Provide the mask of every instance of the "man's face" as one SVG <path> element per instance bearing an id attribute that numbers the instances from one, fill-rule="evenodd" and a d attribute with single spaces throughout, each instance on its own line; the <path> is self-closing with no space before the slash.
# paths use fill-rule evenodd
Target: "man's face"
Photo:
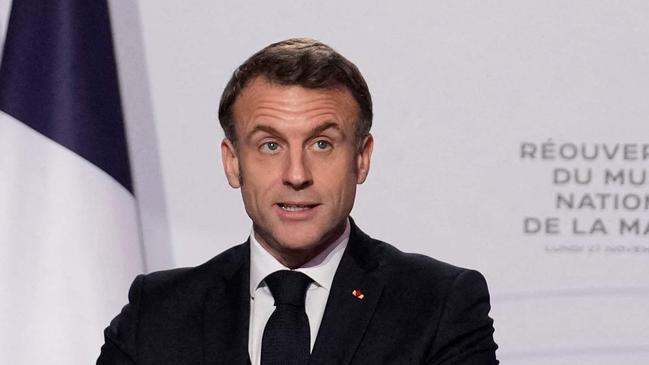
<path id="1" fill-rule="evenodd" d="M 241 189 L 245 209 L 252 220 L 258 240 L 275 257 L 289 267 L 300 265 L 323 250 L 341 234 L 353 205 L 357 185 L 364 181 L 369 170 L 373 141 L 371 136 L 366 137 L 359 146 L 355 137 L 359 106 L 347 89 L 308 89 L 298 86 L 274 85 L 261 76 L 250 82 L 241 92 L 233 107 L 237 145 L 226 139 L 222 142 L 222 157 L 227 178 L 232 187 Z"/>

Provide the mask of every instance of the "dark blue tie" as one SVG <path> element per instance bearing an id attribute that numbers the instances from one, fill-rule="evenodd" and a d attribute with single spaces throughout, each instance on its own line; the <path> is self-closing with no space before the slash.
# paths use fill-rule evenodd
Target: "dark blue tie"
<path id="1" fill-rule="evenodd" d="M 308 286 L 313 281 L 306 275 L 298 271 L 281 270 L 268 275 L 265 279 L 275 301 L 275 310 L 270 317 L 265 327 L 262 339 L 261 365 L 305 365 L 309 362 L 310 350 L 310 332 L 308 320 L 305 310 L 305 297 Z"/>

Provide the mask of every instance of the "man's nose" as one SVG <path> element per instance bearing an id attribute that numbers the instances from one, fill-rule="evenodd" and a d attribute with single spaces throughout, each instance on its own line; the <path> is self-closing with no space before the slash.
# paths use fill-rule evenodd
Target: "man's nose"
<path id="1" fill-rule="evenodd" d="M 284 184 L 296 190 L 301 190 L 313 184 L 311 172 L 306 159 L 304 155 L 305 151 L 296 149 L 291 152 L 288 157 L 287 166 L 284 173 L 283 180 Z"/>

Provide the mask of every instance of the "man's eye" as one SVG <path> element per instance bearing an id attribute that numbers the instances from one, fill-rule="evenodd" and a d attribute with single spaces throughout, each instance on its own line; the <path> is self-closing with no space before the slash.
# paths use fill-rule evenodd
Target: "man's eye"
<path id="1" fill-rule="evenodd" d="M 271 153 L 277 151 L 278 147 L 279 149 L 279 144 L 275 142 L 267 142 L 263 144 L 262 145 L 260 149 L 263 152 Z"/>
<path id="2" fill-rule="evenodd" d="M 331 143 L 327 141 L 323 140 L 319 140 L 315 142 L 314 147 L 317 150 L 322 150 L 320 151 L 331 149 L 332 147 Z"/>

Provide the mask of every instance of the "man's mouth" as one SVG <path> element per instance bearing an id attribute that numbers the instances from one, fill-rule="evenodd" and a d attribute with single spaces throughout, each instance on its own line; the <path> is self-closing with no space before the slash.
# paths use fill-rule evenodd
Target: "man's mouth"
<path id="1" fill-rule="evenodd" d="M 298 212 L 307 210 L 315 207 L 319 204 L 296 203 L 278 203 L 278 206 L 283 210 L 289 212 Z"/>

